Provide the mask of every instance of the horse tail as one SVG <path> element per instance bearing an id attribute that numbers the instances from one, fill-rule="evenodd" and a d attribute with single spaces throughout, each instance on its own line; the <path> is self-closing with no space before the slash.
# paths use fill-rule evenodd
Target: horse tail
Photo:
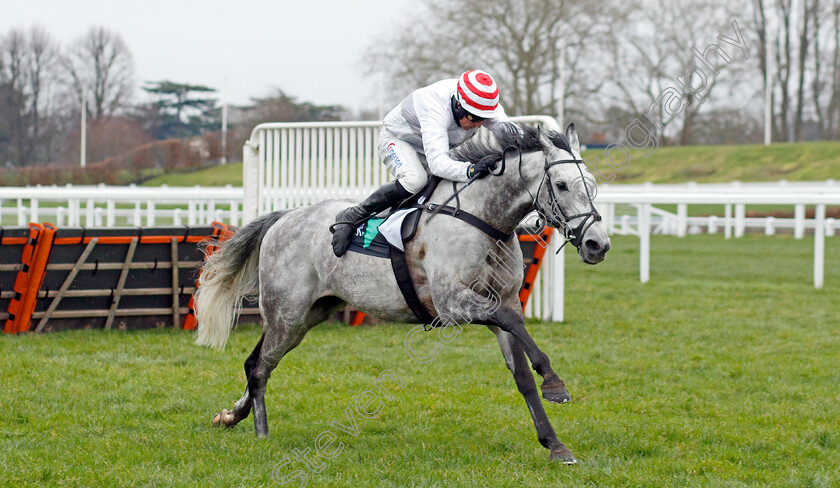
<path id="1" fill-rule="evenodd" d="M 242 301 L 245 297 L 259 295 L 259 256 L 260 244 L 271 226 L 279 220 L 288 210 L 271 213 L 260 217 L 241 229 L 229 239 L 223 242 L 211 241 L 207 246 L 218 246 L 217 250 L 210 255 L 205 248 L 206 260 L 199 277 L 195 305 L 195 310 L 198 323 L 196 340 L 197 344 L 223 349 L 236 323 L 242 308 Z"/>

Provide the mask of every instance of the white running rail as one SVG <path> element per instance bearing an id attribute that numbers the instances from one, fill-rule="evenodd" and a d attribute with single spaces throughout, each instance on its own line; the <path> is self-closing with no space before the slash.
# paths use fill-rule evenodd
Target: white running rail
<path id="1" fill-rule="evenodd" d="M 14 223 L 19 226 L 25 226 L 30 222 L 48 221 L 58 226 L 81 227 L 148 226 L 161 225 L 207 225 L 214 220 L 236 225 L 241 221 L 242 189 L 230 186 L 209 188 L 195 187 L 77 186 L 0 187 L 0 220 L 5 226 Z"/>

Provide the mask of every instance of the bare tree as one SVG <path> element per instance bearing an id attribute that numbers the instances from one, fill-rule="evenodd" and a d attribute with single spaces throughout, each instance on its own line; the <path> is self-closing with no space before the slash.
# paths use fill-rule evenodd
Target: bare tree
<path id="1" fill-rule="evenodd" d="M 775 66 L 772 74 L 775 84 L 771 93 L 772 125 L 776 140 L 803 140 L 817 137 L 832 138 L 837 136 L 835 127 L 840 108 L 840 15 L 840 5 L 836 2 L 823 2 L 819 0 L 780 0 L 773 2 L 766 0 L 753 0 L 752 6 L 755 28 L 759 41 L 760 57 L 756 66 L 763 76 L 767 68 L 764 61 L 766 43 L 773 44 L 775 52 Z"/>
<path id="2" fill-rule="evenodd" d="M 51 126 L 51 105 L 56 76 L 58 53 L 57 45 L 43 28 L 36 27 L 27 32 L 13 29 L 0 40 L 0 98 L 0 157 L 19 166 L 26 166 L 49 160 L 52 154 L 52 144 L 55 134 L 48 130 Z"/>
<path id="3" fill-rule="evenodd" d="M 840 3 L 824 3 L 815 0 L 815 5 L 811 11 L 813 26 L 812 44 L 813 48 L 813 77 L 811 83 L 811 94 L 814 112 L 820 137 L 828 139 L 839 137 L 835 130 L 835 123 L 840 112 Z"/>
<path id="4" fill-rule="evenodd" d="M 829 100 L 826 117 L 826 126 L 824 134 L 829 138 L 836 137 L 834 124 L 840 108 L 840 4 L 834 4 L 832 14 L 833 24 L 832 37 L 834 49 L 831 58 L 831 81 L 829 85 Z"/>
<path id="5" fill-rule="evenodd" d="M 438 80 L 456 76 L 466 69 L 484 69 L 493 74 L 500 88 L 502 103 L 511 114 L 555 113 L 561 92 L 565 99 L 581 99 L 597 91 L 601 84 L 598 64 L 586 61 L 610 27 L 611 12 L 609 2 L 586 3 L 561 0 L 426 0 L 425 12 L 396 31 L 389 31 L 387 42 L 380 42 L 369 50 L 366 60 L 372 71 L 386 72 L 390 81 L 390 94 L 404 96 L 412 90 Z"/>
<path id="6" fill-rule="evenodd" d="M 737 56 L 742 59 L 750 54 L 730 44 L 740 44 L 740 27 L 732 21 L 732 12 L 739 7 L 737 3 L 714 0 L 650 0 L 639 2 L 623 26 L 614 30 L 610 40 L 610 55 L 612 66 L 608 96 L 613 97 L 613 103 L 637 114 L 644 115 L 651 135 L 658 137 L 667 132 L 676 136 L 681 144 L 697 142 L 694 132 L 695 123 L 705 102 L 717 86 L 725 84 L 731 88 L 736 82 L 737 65 L 728 67 L 726 75 L 719 76 L 723 68 Z"/>
<path id="7" fill-rule="evenodd" d="M 101 27 L 94 27 L 69 47 L 63 59 L 62 64 L 69 78 L 72 89 L 77 95 L 80 107 L 83 90 L 86 88 L 89 96 L 88 115 L 95 121 L 112 116 L 129 103 L 134 90 L 134 68 L 132 55 L 120 34 Z"/>

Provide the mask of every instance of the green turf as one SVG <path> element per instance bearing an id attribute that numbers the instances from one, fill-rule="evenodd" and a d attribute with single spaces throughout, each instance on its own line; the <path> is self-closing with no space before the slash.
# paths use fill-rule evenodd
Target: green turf
<path id="1" fill-rule="evenodd" d="M 597 162 L 596 168 L 608 179 L 610 174 L 615 174 L 614 183 L 644 182 L 663 183 L 683 183 L 689 181 L 704 182 L 755 181 L 759 182 L 784 180 L 795 181 L 820 181 L 837 177 L 840 154 L 840 142 L 832 141 L 781 143 L 766 147 L 762 145 L 693 146 L 661 147 L 651 153 L 650 149 L 629 151 L 629 156 L 616 148 L 606 153 L 604 149 L 585 151 L 582 156 L 591 164 Z M 605 163 L 608 159 L 614 169 Z"/>
<path id="2" fill-rule="evenodd" d="M 235 186 L 242 186 L 242 162 L 238 163 L 231 163 L 224 165 L 215 166 L 205 169 L 187 173 L 172 173 L 156 177 L 143 182 L 141 186 L 160 186 L 165 184 L 171 186 L 224 186 L 229 184 Z"/>
<path id="3" fill-rule="evenodd" d="M 594 267 L 583 265 L 571 252 L 567 254 L 566 323 L 531 322 L 528 329 L 567 383 L 574 400 L 568 405 L 545 404 L 558 435 L 581 460 L 573 467 L 553 464 L 537 441 L 531 420 L 491 334 L 482 327 L 468 326 L 427 365 L 412 362 L 402 347 L 408 328 L 398 325 L 353 328 L 337 324 L 319 325 L 280 365 L 268 385 L 267 404 L 271 439 L 256 440 L 251 419 L 228 431 L 208 427 L 212 414 L 236 401 L 244 387 L 242 363 L 260 335 L 256 326 L 240 327 L 223 353 L 191 345 L 189 333 L 167 330 L 131 332 L 90 330 L 0 338 L 3 394 L 0 398 L 0 486 L 111 487 L 275 486 L 271 470 L 284 459 L 314 446 L 319 434 L 330 429 L 345 447 L 316 474 L 296 460 L 278 470 L 280 477 L 299 469 L 308 473 L 308 486 L 409 487 L 614 486 L 619 487 L 770 486 L 827 487 L 840 485 L 840 375 L 837 295 L 840 288 L 840 247 L 835 239 L 828 239 L 825 290 L 812 287 L 812 239 L 754 236 L 733 240 L 701 235 L 683 239 L 653 236 L 651 282 L 638 283 L 638 239 L 615 236 L 608 260 Z M 346 424 L 345 409 L 385 370 L 394 371 L 406 384 L 374 419 L 354 415 L 360 433 L 355 437 L 330 427 L 331 421 Z M 422 336 L 414 346 L 418 355 L 432 351 L 436 335 Z"/>

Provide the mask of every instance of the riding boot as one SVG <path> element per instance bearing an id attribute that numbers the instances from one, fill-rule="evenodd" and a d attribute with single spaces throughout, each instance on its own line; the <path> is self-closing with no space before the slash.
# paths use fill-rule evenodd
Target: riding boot
<path id="1" fill-rule="evenodd" d="M 382 186 L 369 196 L 359 205 L 347 208 L 336 215 L 336 223 L 330 228 L 333 233 L 332 246 L 334 252 L 337 257 L 343 256 L 347 250 L 358 225 L 371 216 L 399 202 L 413 194 L 406 190 L 395 180 Z"/>

